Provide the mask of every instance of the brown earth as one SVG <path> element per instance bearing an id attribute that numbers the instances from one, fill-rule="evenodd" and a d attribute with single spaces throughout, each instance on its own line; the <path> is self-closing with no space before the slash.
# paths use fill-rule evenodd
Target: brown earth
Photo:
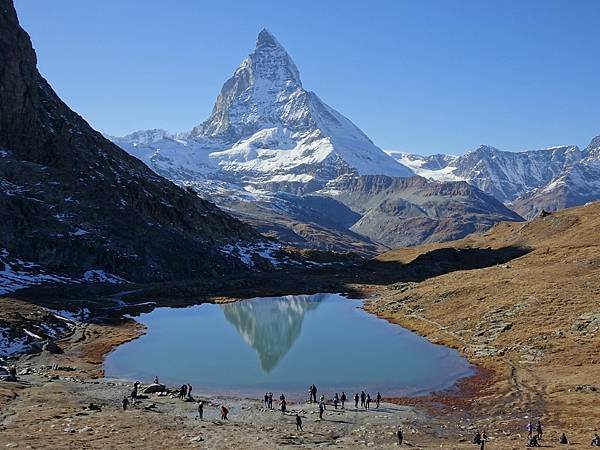
<path id="1" fill-rule="evenodd" d="M 527 253 L 506 263 L 478 269 L 451 272 L 416 283 L 398 283 L 382 288 L 377 298 L 366 303 L 366 309 L 391 321 L 412 329 L 434 341 L 457 348 L 472 361 L 496 373 L 496 379 L 482 390 L 471 406 L 480 413 L 479 426 L 502 427 L 521 431 L 528 419 L 541 417 L 549 432 L 556 436 L 563 431 L 574 440 L 588 444 L 600 423 L 600 202 L 588 206 L 564 210 L 527 223 L 501 223 L 485 234 L 450 243 L 424 246 L 389 252 L 377 258 L 379 262 L 410 264 L 427 252 L 434 252 L 446 248 L 499 250 L 509 248 L 528 249 Z"/>

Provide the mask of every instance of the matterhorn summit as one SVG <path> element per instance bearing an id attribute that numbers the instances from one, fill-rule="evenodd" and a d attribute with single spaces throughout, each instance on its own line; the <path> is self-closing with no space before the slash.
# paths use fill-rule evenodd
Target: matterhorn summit
<path id="1" fill-rule="evenodd" d="M 298 69 L 284 48 L 268 30 L 264 29 L 258 35 L 255 49 L 241 64 L 224 84 L 208 119 L 188 132 L 173 134 L 155 130 L 141 131 L 113 140 L 135 156 L 139 157 L 158 173 L 180 183 L 201 182 L 208 180 L 234 181 L 253 190 L 270 191 L 311 192 L 322 188 L 330 181 L 344 174 L 378 174 L 394 176 L 412 176 L 412 171 L 385 153 L 348 119 L 327 105 L 314 93 L 304 89 Z"/>

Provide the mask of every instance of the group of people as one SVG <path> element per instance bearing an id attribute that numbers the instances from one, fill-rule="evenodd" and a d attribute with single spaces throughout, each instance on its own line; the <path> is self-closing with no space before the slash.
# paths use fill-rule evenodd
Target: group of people
<path id="1" fill-rule="evenodd" d="M 179 391 L 178 398 L 181 400 L 192 399 L 192 394 L 191 396 L 192 388 L 191 384 L 185 384 L 183 385 L 182 385 Z"/>
<path id="2" fill-rule="evenodd" d="M 264 400 L 265 408 L 269 409 L 273 409 L 273 396 L 272 392 L 266 392 L 264 396 Z"/>
<path id="3" fill-rule="evenodd" d="M 539 419 L 534 426 L 530 420 L 527 424 L 527 447 L 541 447 L 540 442 L 543 437 L 543 427 Z M 318 389 L 312 383 L 308 389 L 309 395 L 308 403 L 318 403 L 319 413 L 319 419 L 323 421 L 323 415 L 326 408 L 326 402 L 324 393 L 317 398 Z M 358 409 L 359 405 L 364 409 L 370 409 L 371 395 L 363 391 L 354 394 L 355 409 Z M 488 439 L 485 429 L 481 432 L 477 430 L 472 442 L 480 446 L 480 450 L 483 450 Z M 345 403 L 348 399 L 343 390 L 341 396 L 336 392 L 332 399 L 333 407 L 338 410 L 338 404 L 345 410 Z M 192 386 L 184 383 L 179 390 L 178 399 L 191 399 Z M 264 404 L 266 409 L 273 409 L 273 392 L 266 392 L 264 396 Z M 280 409 L 282 413 L 287 412 L 287 402 L 283 392 L 279 398 Z M 139 381 L 135 381 L 130 397 L 135 401 L 138 396 Z M 297 431 L 303 431 L 303 423 L 302 418 L 297 412 L 295 419 Z M 220 407 L 221 420 L 228 420 L 229 409 L 223 405 Z M 203 420 L 204 410 L 204 402 L 199 400 L 197 410 L 199 419 Z M 398 445 L 402 445 L 404 436 L 400 426 L 396 433 Z M 590 446 L 600 447 L 600 436 L 596 432 Z M 122 409 L 127 411 L 130 401 L 126 395 L 122 401 Z M 568 440 L 564 432 L 559 439 L 559 444 L 568 444 Z M 378 409 L 383 398 L 378 391 L 375 400 Z M 159 384 L 157 376 L 153 383 Z"/>

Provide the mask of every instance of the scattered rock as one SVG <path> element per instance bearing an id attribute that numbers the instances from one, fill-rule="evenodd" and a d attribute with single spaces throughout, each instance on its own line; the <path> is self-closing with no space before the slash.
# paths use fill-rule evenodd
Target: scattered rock
<path id="1" fill-rule="evenodd" d="M 166 390 L 166 386 L 162 384 L 157 384 L 153 383 L 146 387 L 143 391 L 144 394 L 159 393 L 163 392 Z"/>
<path id="2" fill-rule="evenodd" d="M 49 338 L 44 344 L 42 347 L 43 350 L 55 354 L 59 354 L 63 353 L 63 351 L 53 340 Z"/>
<path id="3" fill-rule="evenodd" d="M 587 313 L 582 315 L 574 321 L 570 329 L 575 332 L 587 333 L 591 333 L 595 334 L 600 328 L 600 311 L 595 313 Z"/>

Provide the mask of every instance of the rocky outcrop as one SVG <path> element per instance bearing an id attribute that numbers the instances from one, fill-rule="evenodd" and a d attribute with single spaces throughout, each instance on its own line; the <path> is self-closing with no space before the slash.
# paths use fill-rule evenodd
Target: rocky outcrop
<path id="1" fill-rule="evenodd" d="M 254 241 L 262 238 L 254 230 L 224 213 L 212 204 L 162 178 L 95 131 L 78 115 L 62 102 L 36 68 L 36 56 L 28 36 L 19 25 L 12 0 L 0 0 L 0 156 L 0 252 L 43 267 L 50 272 L 81 278 L 86 271 L 103 271 L 131 281 L 165 280 L 196 277 L 248 269 L 239 259 L 225 254 L 218 249 L 227 242 Z"/>
<path id="2" fill-rule="evenodd" d="M 493 198 L 466 182 L 432 182 L 420 177 L 403 178 L 381 176 L 347 176 L 330 183 L 320 194 L 330 196 L 363 216 L 351 226 L 351 230 L 392 248 L 431 242 L 440 242 L 461 238 L 471 233 L 484 231 L 501 221 L 523 221 L 521 217 Z"/>

